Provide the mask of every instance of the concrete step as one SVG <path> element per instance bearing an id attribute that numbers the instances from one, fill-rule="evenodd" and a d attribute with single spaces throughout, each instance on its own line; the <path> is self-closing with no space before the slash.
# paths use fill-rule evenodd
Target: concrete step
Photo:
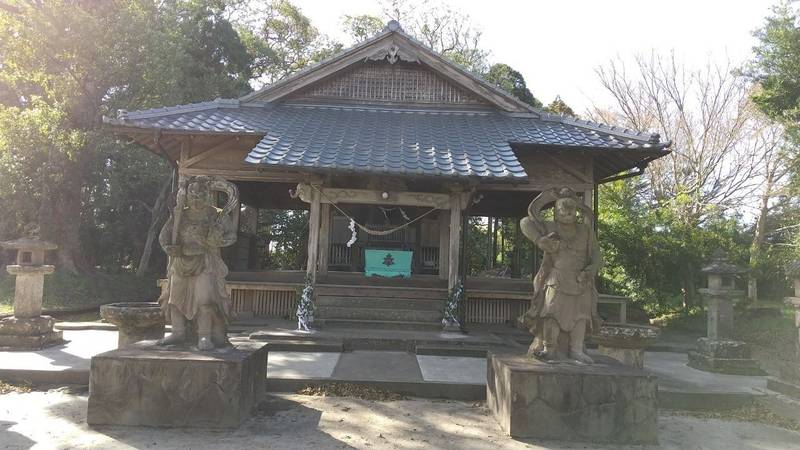
<path id="1" fill-rule="evenodd" d="M 284 339 L 278 339 L 274 340 L 269 340 L 268 351 L 275 351 L 308 352 L 319 352 L 340 353 L 344 351 L 344 347 L 343 342 L 326 340 L 324 341 L 318 341 L 303 339 L 294 340 Z"/>
<path id="2" fill-rule="evenodd" d="M 429 299 L 446 300 L 447 296 L 447 289 L 386 286 L 371 286 L 365 287 L 359 286 L 337 285 L 318 285 L 315 294 L 318 296 L 336 296 L 359 297 L 395 298 L 418 299 Z"/>
<path id="3" fill-rule="evenodd" d="M 383 308 L 342 307 L 326 306 L 317 306 L 315 309 L 315 318 L 328 319 L 388 320 L 393 321 L 422 322 L 431 322 L 440 323 L 442 316 L 442 312 L 435 310 L 426 310 Z"/>
<path id="4" fill-rule="evenodd" d="M 468 357 L 485 357 L 488 349 L 486 346 L 448 345 L 417 345 L 414 352 L 418 355 L 453 356 Z"/>
<path id="5" fill-rule="evenodd" d="M 442 327 L 441 322 L 423 322 L 403 321 L 381 320 L 367 320 L 345 319 L 317 319 L 316 316 L 314 324 L 322 328 L 350 328 L 388 330 L 406 330 L 429 331 L 440 331 Z"/>
<path id="6" fill-rule="evenodd" d="M 336 307 L 380 308 L 397 309 L 409 309 L 429 311 L 442 311 L 446 300 L 438 299 L 423 299 L 409 298 L 387 297 L 356 297 L 323 295 L 318 295 L 315 306 Z"/>

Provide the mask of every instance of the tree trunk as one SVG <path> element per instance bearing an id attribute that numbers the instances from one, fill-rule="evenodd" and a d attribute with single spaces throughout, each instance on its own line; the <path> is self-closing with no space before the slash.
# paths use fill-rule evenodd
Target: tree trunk
<path id="1" fill-rule="evenodd" d="M 773 186 L 774 182 L 773 173 L 770 171 L 765 182 L 764 190 L 760 199 L 759 210 L 759 214 L 756 222 L 753 239 L 750 250 L 749 262 L 750 270 L 748 277 L 748 299 L 753 303 L 758 303 L 758 294 L 757 275 L 756 268 L 759 262 L 761 252 L 766 236 L 766 222 L 769 211 L 769 200 L 772 194 Z"/>
<path id="2" fill-rule="evenodd" d="M 159 194 L 151 210 L 151 220 L 146 237 L 144 248 L 140 259 L 136 274 L 137 278 L 145 275 L 149 268 L 149 263 L 152 252 L 153 244 L 159 234 L 159 230 L 166 208 L 168 196 L 172 182 L 171 178 L 168 178 L 161 187 Z"/>

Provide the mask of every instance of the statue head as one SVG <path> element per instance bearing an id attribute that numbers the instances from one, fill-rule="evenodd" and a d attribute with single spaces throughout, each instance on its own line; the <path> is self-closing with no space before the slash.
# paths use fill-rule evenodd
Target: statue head
<path id="1" fill-rule="evenodd" d="M 188 185 L 186 195 L 187 205 L 190 209 L 199 210 L 211 205 L 211 195 L 208 183 L 203 179 L 191 181 Z"/>
<path id="2" fill-rule="evenodd" d="M 560 223 L 569 224 L 576 223 L 577 221 L 578 200 L 574 192 L 568 188 L 563 188 L 558 193 L 558 198 L 555 203 L 555 220 Z"/>

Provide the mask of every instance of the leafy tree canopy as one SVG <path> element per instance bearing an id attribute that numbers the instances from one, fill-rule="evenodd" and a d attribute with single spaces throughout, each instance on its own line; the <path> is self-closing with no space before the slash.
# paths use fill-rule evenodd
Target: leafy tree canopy
<path id="1" fill-rule="evenodd" d="M 496 85 L 520 100 L 532 106 L 539 108 L 543 106 L 542 102 L 535 98 L 528 88 L 523 76 L 517 71 L 506 64 L 498 63 L 492 65 L 484 76 L 486 80 Z"/>

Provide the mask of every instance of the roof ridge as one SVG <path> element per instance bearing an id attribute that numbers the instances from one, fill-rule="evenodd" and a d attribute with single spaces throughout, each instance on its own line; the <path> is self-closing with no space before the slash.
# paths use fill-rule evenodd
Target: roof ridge
<path id="1" fill-rule="evenodd" d="M 287 102 L 283 102 L 282 106 L 286 107 L 308 109 L 330 109 L 354 111 L 371 111 L 394 112 L 411 112 L 462 115 L 486 115 L 499 114 L 499 111 L 492 109 L 467 109 L 443 108 L 434 106 L 428 107 L 417 105 L 412 106 L 367 104 L 324 103 L 309 103 L 305 102 L 301 103 Z"/>
<path id="2" fill-rule="evenodd" d="M 626 128 L 619 127 L 602 123 L 565 115 L 553 114 L 545 112 L 542 120 L 559 122 L 583 128 L 629 139 L 647 142 L 651 144 L 661 144 L 660 135 L 656 132 L 640 132 Z"/>
<path id="3" fill-rule="evenodd" d="M 239 108 L 241 104 L 239 99 L 228 99 L 218 98 L 213 100 L 172 106 L 132 111 L 121 109 L 117 110 L 117 119 L 122 120 L 130 120 L 152 118 L 171 115 L 179 113 L 200 111 L 208 109 L 221 108 Z"/>

